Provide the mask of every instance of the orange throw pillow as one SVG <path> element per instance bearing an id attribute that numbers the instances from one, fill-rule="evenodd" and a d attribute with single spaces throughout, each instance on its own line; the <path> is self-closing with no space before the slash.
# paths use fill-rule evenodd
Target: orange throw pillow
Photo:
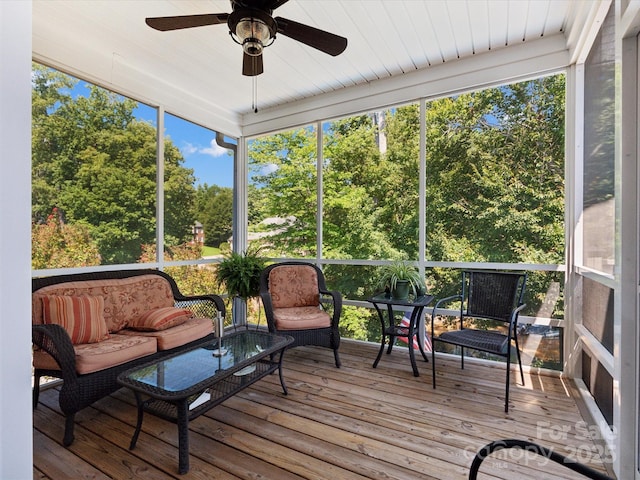
<path id="1" fill-rule="evenodd" d="M 96 343 L 109 337 L 104 315 L 104 299 L 100 296 L 72 296 L 55 295 L 42 297 L 43 311 L 43 320 L 45 324 L 57 324 L 63 327 L 68 333 L 73 344 L 79 344 Z"/>
<path id="2" fill-rule="evenodd" d="M 188 319 L 193 317 L 193 312 L 187 309 L 172 307 L 163 307 L 146 311 L 128 324 L 129 328 L 140 331 L 160 331 L 185 323 Z"/>

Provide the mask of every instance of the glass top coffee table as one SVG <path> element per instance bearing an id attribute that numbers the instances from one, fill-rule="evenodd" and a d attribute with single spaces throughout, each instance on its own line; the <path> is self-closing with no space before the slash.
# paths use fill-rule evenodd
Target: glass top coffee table
<path id="1" fill-rule="evenodd" d="M 118 383 L 134 391 L 138 407 L 137 425 L 130 444 L 130 450 L 135 447 L 142 425 L 144 411 L 178 424 L 179 461 L 179 473 L 186 473 L 189 469 L 188 426 L 189 422 L 265 376 L 278 370 L 281 385 L 286 396 L 287 391 L 282 372 L 282 361 L 285 348 L 294 341 L 292 337 L 251 330 L 242 330 L 221 338 L 220 345 L 217 339 L 206 341 L 194 347 L 167 357 L 138 366 L 119 375 Z"/>

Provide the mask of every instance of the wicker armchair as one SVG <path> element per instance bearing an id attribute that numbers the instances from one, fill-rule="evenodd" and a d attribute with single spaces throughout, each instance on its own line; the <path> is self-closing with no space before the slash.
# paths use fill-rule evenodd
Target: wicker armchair
<path id="1" fill-rule="evenodd" d="M 522 383 L 524 384 L 524 376 L 516 332 L 519 312 L 526 306 L 523 302 L 527 274 L 507 272 L 466 271 L 462 275 L 462 294 L 456 295 L 438 300 L 433 309 L 431 320 L 431 329 L 432 341 L 450 344 L 460 347 L 461 355 L 461 368 L 464 368 L 464 348 L 470 348 L 506 358 L 505 412 L 508 412 L 511 355 L 512 351 L 512 342 L 515 342 L 515 350 L 520 370 Z M 438 308 L 453 301 L 459 302 L 459 329 L 435 334 L 434 321 Z M 495 325 L 507 328 L 504 330 L 492 330 L 475 328 L 470 324 L 470 320 L 486 320 Z M 432 353 L 433 388 L 436 387 L 435 347 Z"/>
<path id="2" fill-rule="evenodd" d="M 323 273 L 317 266 L 306 262 L 290 261 L 270 265 L 262 271 L 260 293 L 264 307 L 269 331 L 273 333 L 277 332 L 292 336 L 294 340 L 290 347 L 309 345 L 326 347 L 333 349 L 336 368 L 341 366 L 338 352 L 340 337 L 338 326 L 342 308 L 342 298 L 339 292 L 327 290 Z"/>
<path id="3" fill-rule="evenodd" d="M 504 439 L 491 442 L 480 449 L 475 456 L 470 467 L 469 480 L 477 480 L 479 470 L 483 461 L 494 452 L 504 449 L 518 448 L 551 460 L 552 461 L 593 480 L 614 480 L 614 479 L 598 471 L 579 463 L 572 459 L 557 453 L 552 450 L 529 441 L 514 439 Z"/>

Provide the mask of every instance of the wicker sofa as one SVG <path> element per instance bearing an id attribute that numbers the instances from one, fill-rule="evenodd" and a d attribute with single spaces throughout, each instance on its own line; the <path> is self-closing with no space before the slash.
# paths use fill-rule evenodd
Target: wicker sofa
<path id="1" fill-rule="evenodd" d="M 63 443 L 66 447 L 74 441 L 75 413 L 119 389 L 116 379 L 121 372 L 138 364 L 183 350 L 214 335 L 212 319 L 220 312 L 224 317 L 225 307 L 222 298 L 216 295 L 186 296 L 181 294 L 173 278 L 162 271 L 147 269 L 96 272 L 35 278 L 32 282 L 32 312 L 34 380 L 33 407 L 38 405 L 40 377 L 47 376 L 63 379 L 59 395 L 59 405 L 66 418 Z"/>

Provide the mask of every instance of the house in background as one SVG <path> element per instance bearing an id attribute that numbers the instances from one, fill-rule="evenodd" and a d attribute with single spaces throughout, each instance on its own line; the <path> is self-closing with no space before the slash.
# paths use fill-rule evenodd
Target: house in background
<path id="1" fill-rule="evenodd" d="M 192 227 L 192 239 L 191 243 L 193 244 L 204 245 L 205 236 L 204 231 L 204 227 L 200 222 L 196 221 Z"/>

